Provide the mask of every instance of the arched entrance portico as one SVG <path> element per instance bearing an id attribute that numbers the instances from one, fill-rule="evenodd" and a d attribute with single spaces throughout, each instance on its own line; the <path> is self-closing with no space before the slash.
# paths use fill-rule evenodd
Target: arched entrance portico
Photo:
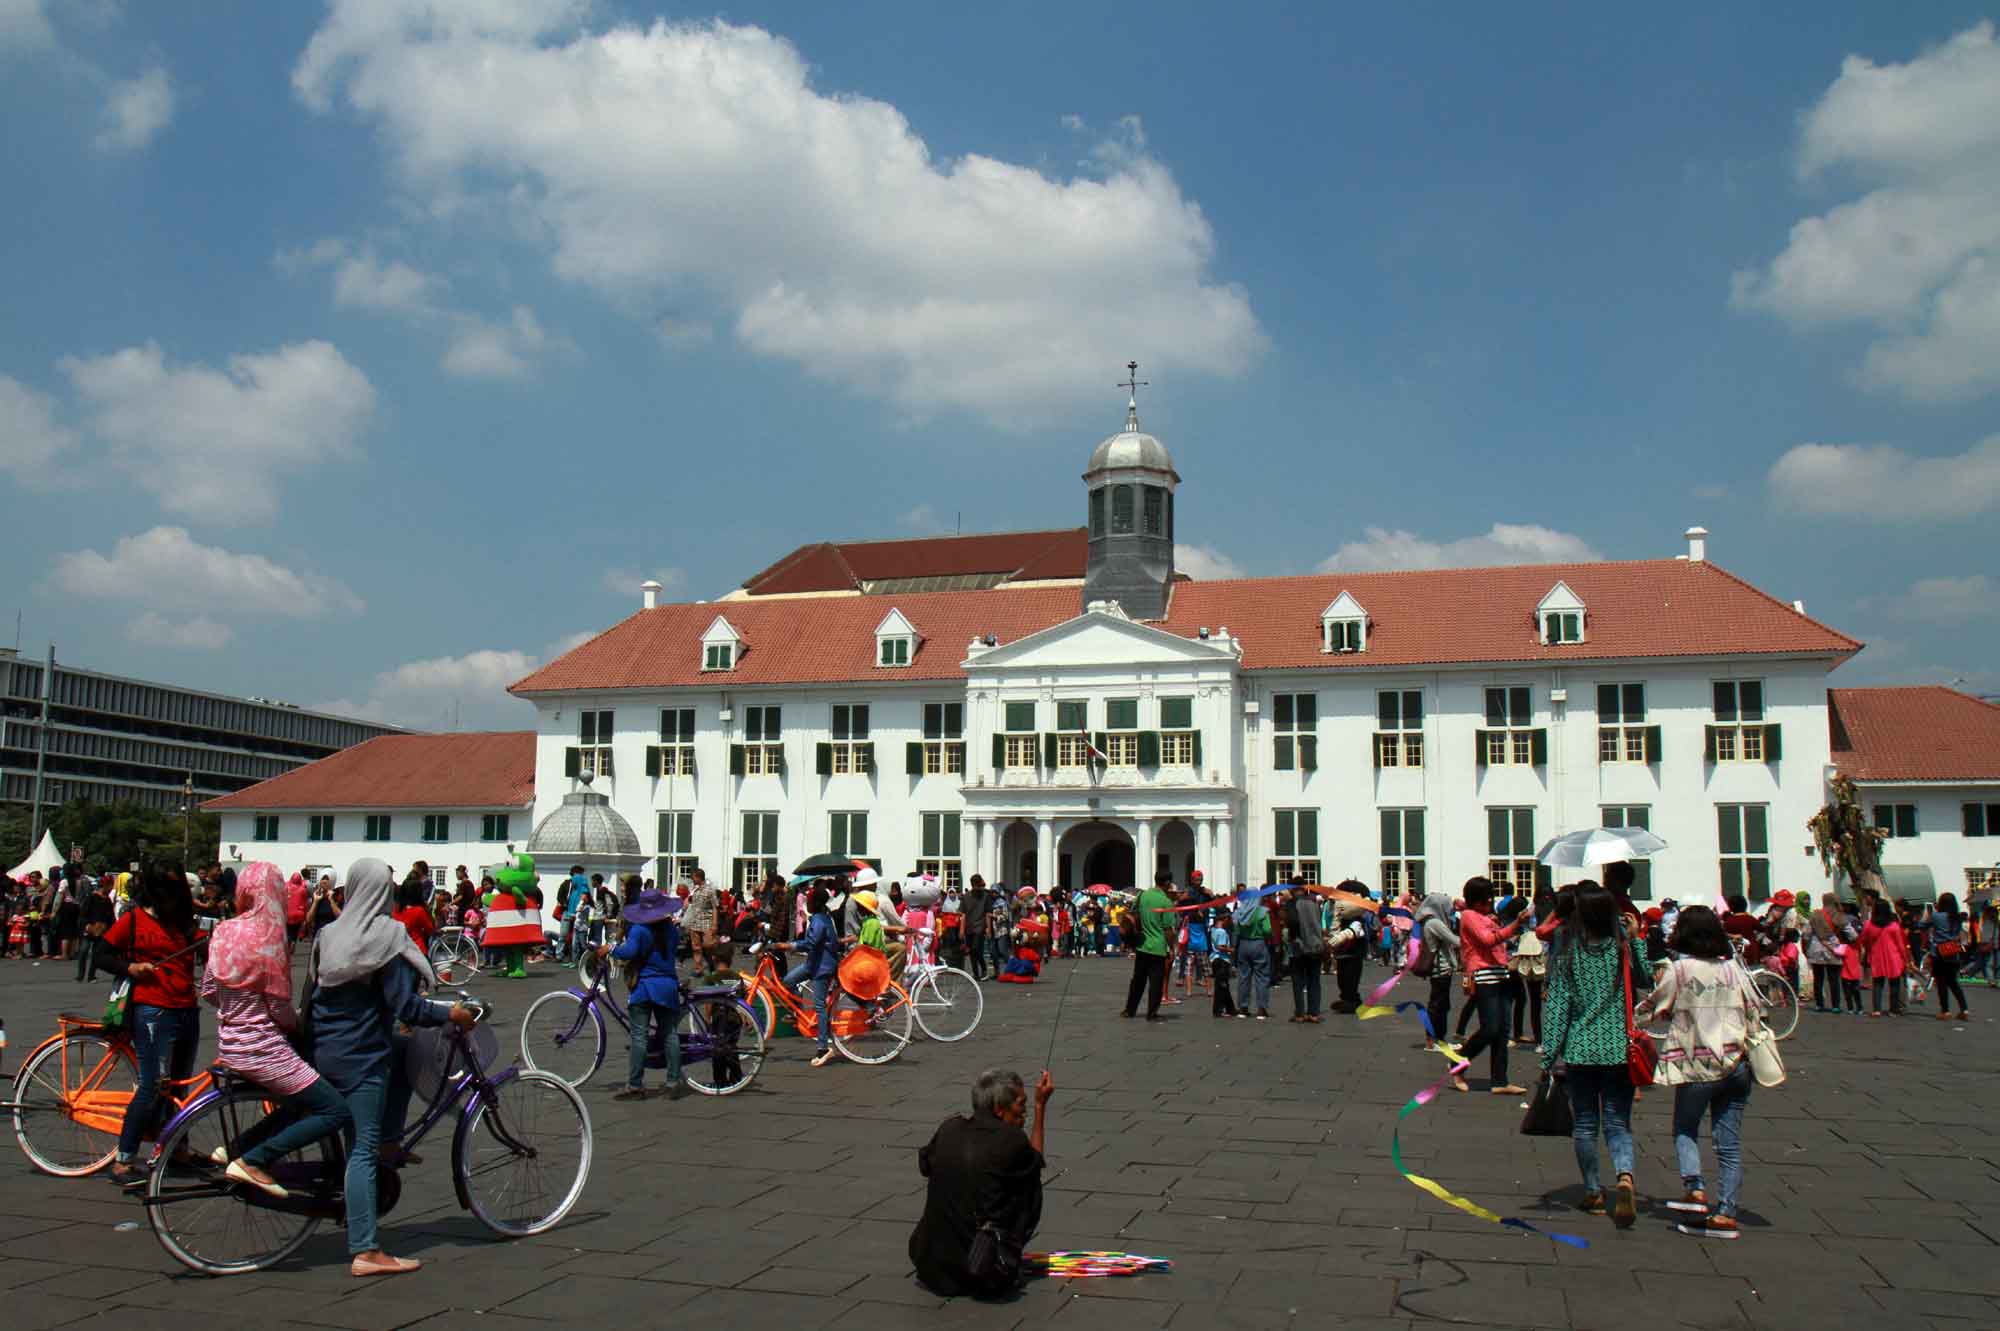
<path id="1" fill-rule="evenodd" d="M 1026 883 L 1037 883 L 1037 833 L 1034 824 L 1016 818 L 1007 824 L 1000 838 L 998 881 L 1013 887 Z"/>
<path id="2" fill-rule="evenodd" d="M 1180 819 L 1172 819 L 1160 826 L 1156 834 L 1156 870 L 1167 872 L 1178 886 L 1185 888 L 1190 883 L 1196 864 L 1196 842 L 1194 830 L 1188 822 Z"/>
<path id="3" fill-rule="evenodd" d="M 1131 835 L 1121 824 L 1101 819 L 1075 825 L 1064 834 L 1059 846 L 1059 864 L 1064 874 L 1060 886 L 1075 888 L 1101 883 L 1120 889 L 1133 886 L 1136 881 L 1135 849 Z"/>

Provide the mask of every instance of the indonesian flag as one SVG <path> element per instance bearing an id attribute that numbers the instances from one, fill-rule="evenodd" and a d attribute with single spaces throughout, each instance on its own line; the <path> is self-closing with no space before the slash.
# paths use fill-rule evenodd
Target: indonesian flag
<path id="1" fill-rule="evenodd" d="M 1084 746 L 1088 759 L 1108 765 L 1108 757 L 1093 744 L 1089 732 L 1085 729 L 1080 728 L 1078 735 Z"/>

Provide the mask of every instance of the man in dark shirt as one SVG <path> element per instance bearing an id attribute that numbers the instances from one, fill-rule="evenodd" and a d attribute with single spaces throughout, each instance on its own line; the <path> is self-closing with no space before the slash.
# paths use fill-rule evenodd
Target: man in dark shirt
<path id="1" fill-rule="evenodd" d="M 986 943 L 986 931 L 991 901 L 983 876 L 974 874 L 970 882 L 970 889 L 963 901 L 963 931 L 971 972 L 976 980 L 986 979 L 988 972 L 988 959 Z"/>
<path id="2" fill-rule="evenodd" d="M 111 894 L 111 877 L 108 873 L 98 876 L 94 889 L 82 904 L 82 936 L 79 943 L 76 978 L 79 982 L 96 980 L 96 959 L 101 937 L 115 920 L 115 907 Z"/>
<path id="3" fill-rule="evenodd" d="M 1046 1107 L 1054 1087 L 1049 1071 L 1043 1070 L 1034 1089 L 1034 1121 L 1031 1131 L 1022 1131 L 1028 1115 L 1028 1093 L 1018 1073 L 994 1068 L 981 1074 L 973 1087 L 971 1115 L 946 1120 L 919 1154 L 919 1169 L 928 1181 L 925 1209 L 910 1238 L 908 1250 L 919 1282 L 938 1295 L 1004 1296 L 1020 1282 L 1020 1256 L 1038 1226 L 1041 1213 Z M 971 1266 L 976 1234 L 989 1222 L 996 1230 L 998 1252 L 977 1271 Z"/>

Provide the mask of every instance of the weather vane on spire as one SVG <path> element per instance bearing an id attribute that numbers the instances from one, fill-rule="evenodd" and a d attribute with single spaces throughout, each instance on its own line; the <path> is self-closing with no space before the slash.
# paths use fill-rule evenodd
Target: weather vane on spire
<path id="1" fill-rule="evenodd" d="M 1136 379 L 1138 364 L 1135 360 L 1128 362 L 1128 379 L 1116 385 L 1128 388 L 1128 414 L 1126 426 L 1127 431 L 1136 431 L 1138 427 L 1136 404 L 1136 388 L 1143 386 L 1150 386 L 1149 381 L 1141 381 Z"/>

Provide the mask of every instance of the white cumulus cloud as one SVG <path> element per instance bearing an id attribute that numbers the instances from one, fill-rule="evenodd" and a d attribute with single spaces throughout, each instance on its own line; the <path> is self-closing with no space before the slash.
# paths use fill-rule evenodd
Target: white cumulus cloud
<path id="1" fill-rule="evenodd" d="M 1804 514 L 1892 521 L 1958 520 L 2000 507 L 2000 435 L 1992 435 L 1962 454 L 1939 457 L 1919 456 L 1891 446 L 1805 443 L 1791 448 L 1772 466 L 1767 479 L 1771 497 L 1779 507 Z"/>
<path id="2" fill-rule="evenodd" d="M 111 153 L 136 151 L 148 145 L 170 122 L 175 106 L 175 91 L 170 77 L 164 68 L 154 67 L 134 78 L 114 83 L 109 91 L 103 113 L 102 126 L 92 142 L 99 151 Z"/>
<path id="3" fill-rule="evenodd" d="M 91 431 L 168 510 L 214 520 L 267 521 L 277 512 L 277 484 L 282 476 L 356 453 L 356 441 L 373 413 L 376 393 L 365 375 L 328 342 L 309 341 L 230 358 L 226 366 L 172 365 L 154 342 L 95 357 L 66 357 L 59 363 L 73 383 Z"/>
<path id="4" fill-rule="evenodd" d="M 371 250 L 341 259 L 334 272 L 333 293 L 336 306 L 411 313 L 429 311 L 434 291 L 441 285 L 440 280 L 401 261 L 383 261 Z"/>
<path id="5" fill-rule="evenodd" d="M 1960 625 L 2000 615 L 2000 601 L 1996 601 L 1996 593 L 2000 591 L 1986 574 L 1974 574 L 1962 576 L 1943 576 L 1916 580 L 1894 607 L 1897 617 L 1947 625 Z"/>
<path id="6" fill-rule="evenodd" d="M 1119 129 L 1121 147 L 1070 179 L 978 154 L 939 158 L 898 109 L 874 98 L 814 88 L 807 58 L 778 35 L 721 21 L 587 27 L 582 0 L 515 0 L 493 5 L 337 0 L 293 70 L 297 94 L 317 110 L 341 106 L 383 127 L 406 186 L 444 202 L 475 193 L 514 213 L 524 233 L 547 236 L 555 272 L 624 304 L 650 297 L 706 301 L 744 346 L 917 413 L 956 406 L 1017 426 L 1102 394 L 1104 369 L 1137 356 L 1154 375 L 1240 373 L 1265 342 L 1245 292 L 1210 273 L 1216 241 L 1207 218 L 1147 147 L 1135 121 Z M 489 351 L 474 363 L 493 370 L 509 361 Z"/>
<path id="7" fill-rule="evenodd" d="M 1838 77 L 1804 118 L 1797 164 L 1801 177 L 1815 183 L 1837 172 L 1867 192 L 1794 224 L 1785 248 L 1767 265 L 1735 274 L 1731 296 L 1737 307 L 1772 312 L 1803 328 L 1855 322 L 1873 326 L 1879 334 L 1858 370 L 1859 382 L 1922 402 L 1962 401 L 2000 388 L 2000 50 L 1992 23 L 1982 22 L 1905 63 L 1878 64 L 1860 56 L 1848 56 Z"/>
<path id="8" fill-rule="evenodd" d="M 596 634 L 587 631 L 565 636 L 538 654 L 515 649 L 480 649 L 457 656 L 444 656 L 407 662 L 376 674 L 361 697 L 336 699 L 314 705 L 316 710 L 424 729 L 447 729 L 455 721 L 464 728 L 526 727 L 532 724 L 532 706 L 506 693 L 507 687 L 545 662 L 572 649 Z"/>
<path id="9" fill-rule="evenodd" d="M 204 613 L 314 619 L 362 612 L 364 601 L 338 579 L 287 568 L 262 555 L 235 552 L 198 543 L 183 527 L 159 526 L 138 535 L 119 538 L 109 555 L 90 548 L 56 556 L 51 581 L 56 589 L 73 596 L 95 600 L 139 602 L 155 609 Z"/>
<path id="10" fill-rule="evenodd" d="M 1174 550 L 1175 568 L 1198 581 L 1238 579 L 1246 576 L 1245 571 L 1234 559 L 1209 545 L 1176 543 Z"/>
<path id="11" fill-rule="evenodd" d="M 620 597 L 638 598 L 641 583 L 649 579 L 660 582 L 662 600 L 670 600 L 687 584 L 686 572 L 678 567 L 668 567 L 645 573 L 629 567 L 615 567 L 606 570 L 601 582 L 607 592 Z"/>
<path id="12" fill-rule="evenodd" d="M 127 638 L 140 645 L 192 651 L 218 651 L 228 646 L 234 637 L 233 631 L 227 626 L 201 615 L 185 619 L 170 618 L 154 611 L 145 611 L 127 626 Z"/>
<path id="13" fill-rule="evenodd" d="M 8 376 L 0 375 L 0 469 L 12 472 L 23 484 L 52 485 L 61 480 L 60 473 L 51 466 L 77 444 L 76 432 L 57 421 L 53 400 Z"/>
<path id="14" fill-rule="evenodd" d="M 1449 541 L 1434 541 L 1405 530 L 1367 526 L 1362 540 L 1344 544 L 1319 565 L 1321 571 L 1369 571 L 1477 567 L 1504 565 L 1597 562 L 1604 557 L 1579 536 L 1536 525 L 1496 523 L 1486 534 Z"/>
<path id="15" fill-rule="evenodd" d="M 528 306 L 516 306 L 507 322 L 495 322 L 471 315 L 458 316 L 456 332 L 442 359 L 443 368 L 453 375 L 470 378 L 520 379 L 531 375 L 541 354 L 562 342 L 549 336 Z"/>
<path id="16" fill-rule="evenodd" d="M 24 52 L 42 50 L 54 44 L 55 36 L 41 0 L 0 0 L 0 51 L 14 50 Z"/>

